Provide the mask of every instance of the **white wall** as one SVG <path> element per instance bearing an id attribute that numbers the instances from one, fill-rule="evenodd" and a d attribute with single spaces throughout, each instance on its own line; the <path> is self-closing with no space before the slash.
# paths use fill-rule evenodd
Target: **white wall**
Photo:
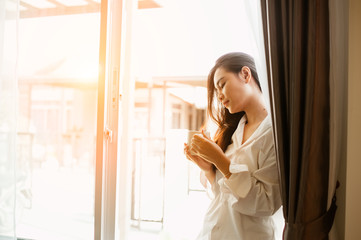
<path id="1" fill-rule="evenodd" d="M 347 153 L 346 176 L 346 184 L 345 219 L 345 240 L 361 239 L 361 229 L 360 225 L 361 217 L 361 189 L 360 185 L 361 181 L 361 157 L 359 149 L 360 149 L 361 137 L 361 105 L 361 69 L 360 65 L 361 61 L 361 29 L 360 25 L 361 21 L 361 0 L 349 0 L 349 58 L 349 68 L 348 72 L 349 76 L 348 81 L 348 122 Z"/>

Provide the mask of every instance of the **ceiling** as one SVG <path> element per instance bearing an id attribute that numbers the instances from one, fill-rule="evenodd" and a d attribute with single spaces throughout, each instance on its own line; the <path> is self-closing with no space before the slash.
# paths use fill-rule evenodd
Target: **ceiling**
<path id="1" fill-rule="evenodd" d="M 58 16 L 74 14 L 79 14 L 100 12 L 101 0 L 20 0 L 19 8 L 20 14 L 20 18 L 32 18 L 39 17 Z M 162 6 L 155 0 L 138 0 L 138 9 L 160 8 Z M 17 8 L 16 9 L 17 0 L 12 0 L 7 8 L 9 13 L 14 12 Z"/>

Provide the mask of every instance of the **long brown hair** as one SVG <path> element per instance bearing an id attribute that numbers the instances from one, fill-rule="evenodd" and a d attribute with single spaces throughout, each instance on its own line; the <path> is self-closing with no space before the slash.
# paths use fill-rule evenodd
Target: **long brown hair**
<path id="1" fill-rule="evenodd" d="M 255 80 L 260 90 L 262 91 L 259 80 L 254 60 L 250 55 L 240 52 L 233 52 L 224 55 L 218 58 L 214 66 L 211 70 L 208 76 L 207 90 L 208 92 L 208 105 L 207 109 L 209 117 L 215 121 L 218 125 L 218 129 L 215 135 L 214 139 L 216 143 L 220 146 L 223 151 L 225 151 L 231 142 L 231 138 L 245 112 L 240 112 L 232 114 L 224 107 L 217 97 L 216 88 L 214 85 L 214 75 L 216 70 L 221 67 L 225 70 L 232 73 L 238 74 L 245 65 L 250 68 L 252 76 Z M 215 108 L 214 101 L 215 97 L 217 105 Z"/>

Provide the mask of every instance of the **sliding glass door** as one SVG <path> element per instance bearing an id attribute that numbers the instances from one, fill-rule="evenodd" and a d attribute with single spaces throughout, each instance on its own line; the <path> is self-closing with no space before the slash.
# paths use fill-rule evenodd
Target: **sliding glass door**
<path id="1" fill-rule="evenodd" d="M 18 42 L 17 67 L 17 97 L 16 101 L 17 119 L 15 174 L 16 174 L 16 208 L 15 221 L 17 237 L 27 239 L 82 239 L 86 240 L 94 238 L 94 213 L 97 109 L 100 24 L 100 1 L 28 1 L 9 1 L 19 5 L 15 8 L 7 7 L 7 14 L 19 15 L 18 28 Z"/>

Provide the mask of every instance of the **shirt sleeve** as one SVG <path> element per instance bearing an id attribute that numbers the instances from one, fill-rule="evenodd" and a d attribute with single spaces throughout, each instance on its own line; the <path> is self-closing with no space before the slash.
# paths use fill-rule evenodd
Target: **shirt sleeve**
<path id="1" fill-rule="evenodd" d="M 215 178 L 213 183 L 210 183 L 207 179 L 207 183 L 206 192 L 207 194 L 211 199 L 218 195 L 220 192 L 220 187 L 218 183 L 221 178 L 223 177 L 222 172 L 221 174 L 219 170 L 216 170 L 215 174 Z"/>
<path id="2" fill-rule="evenodd" d="M 281 199 L 279 189 L 278 171 L 277 169 L 276 158 L 272 134 L 266 134 L 264 137 L 263 145 L 256 156 L 251 152 L 238 156 L 245 158 L 254 158 L 257 167 L 250 167 L 256 170 L 251 170 L 247 163 L 232 163 L 230 166 L 231 177 L 228 179 L 223 178 L 223 183 L 224 187 L 229 189 L 234 196 L 232 206 L 235 210 L 243 214 L 254 216 L 271 216 L 281 207 Z"/>

